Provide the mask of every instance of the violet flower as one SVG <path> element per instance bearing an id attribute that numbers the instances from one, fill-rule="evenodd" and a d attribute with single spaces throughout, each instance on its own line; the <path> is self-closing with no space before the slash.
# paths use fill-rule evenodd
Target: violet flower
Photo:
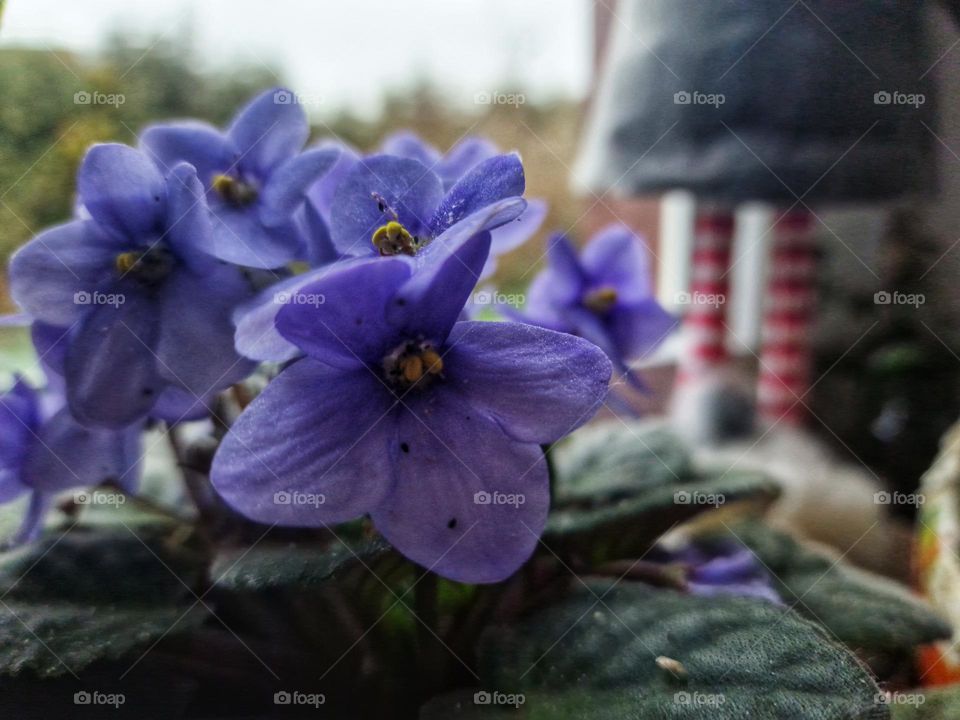
<path id="1" fill-rule="evenodd" d="M 469 136 L 462 139 L 445 154 L 410 131 L 404 130 L 390 135 L 383 143 L 381 147 L 383 153 L 417 160 L 435 172 L 442 182 L 446 192 L 480 163 L 500 153 L 491 141 L 481 137 Z M 521 246 L 538 231 L 547 215 L 548 207 L 544 200 L 527 198 L 527 208 L 514 220 L 491 230 L 491 253 L 480 279 L 489 277 L 495 271 L 497 258 Z"/>
<path id="2" fill-rule="evenodd" d="M 18 378 L 12 388 L 0 396 L 0 503 L 10 502 L 29 492 L 30 499 L 22 525 L 13 539 L 14 543 L 29 542 L 39 534 L 44 516 L 54 495 L 70 488 L 98 486 L 108 481 L 130 492 L 139 482 L 141 423 L 119 430 L 86 427 L 76 422 L 66 407 L 63 396 L 54 390 L 41 394 Z"/>
<path id="3" fill-rule="evenodd" d="M 13 298 L 37 321 L 68 329 L 70 337 L 63 364 L 69 406 L 74 417 L 82 423 L 120 428 L 144 417 L 179 394 L 180 401 L 199 400 L 246 377 L 256 365 L 236 354 L 233 344 L 232 310 L 255 293 L 243 271 L 203 252 L 211 230 L 201 187 L 192 165 L 178 164 L 165 180 L 147 156 L 124 145 L 106 144 L 90 148 L 78 173 L 78 195 L 91 219 L 78 220 L 44 231 L 16 253 L 9 264 Z"/>
<path id="4" fill-rule="evenodd" d="M 636 384 L 640 383 L 628 369 L 629 362 L 644 357 L 653 351 L 677 325 L 676 319 L 664 310 L 655 299 L 646 250 L 640 240 L 625 226 L 611 225 L 597 233 L 578 255 L 570 241 L 563 235 L 552 236 L 547 247 L 547 267 L 538 274 L 529 287 L 526 305 L 521 313 L 510 313 L 517 319 L 551 329 L 584 337 L 603 349 L 620 372 Z"/>
<path id="5" fill-rule="evenodd" d="M 300 152 L 310 133 L 305 113 L 291 91 L 276 87 L 256 97 L 237 114 L 225 132 L 199 121 L 183 121 L 150 126 L 142 133 L 141 146 L 166 174 L 181 161 L 195 166 L 213 217 L 213 231 L 204 237 L 201 249 L 216 257 L 241 265 L 262 268 L 275 268 L 307 254 L 294 216 L 302 205 L 309 187 L 333 166 L 340 152 L 336 147 L 322 147 Z"/>
<path id="6" fill-rule="evenodd" d="M 316 232 L 327 233 L 340 262 L 355 262 L 370 258 L 399 257 L 414 266 L 418 275 L 436 273 L 440 261 L 474 235 L 488 231 L 514 219 L 525 209 L 526 203 L 520 196 L 524 190 L 523 168 L 517 155 L 499 155 L 482 162 L 444 194 L 438 177 L 416 160 L 381 155 L 363 159 L 350 159 L 331 199 L 321 201 L 330 205 L 329 224 L 318 208 L 310 226 Z M 279 282 L 237 311 L 236 347 L 244 356 L 259 360 L 288 360 L 300 355 L 298 347 L 283 338 L 274 328 L 274 317 L 287 302 L 296 303 L 303 288 L 330 272 L 329 267 L 322 267 L 305 274 Z M 317 183 L 329 190 L 327 180 Z M 423 278 L 421 285 L 429 284 L 429 278 Z"/>
<path id="7" fill-rule="evenodd" d="M 650 558 L 661 562 L 678 563 L 685 567 L 685 585 L 692 594 L 704 596 L 731 595 L 761 599 L 780 604 L 784 603 L 774 587 L 774 580 L 752 552 L 747 548 L 733 542 L 715 542 L 703 545 L 691 543 L 675 551 L 656 549 Z"/>
<path id="8" fill-rule="evenodd" d="M 323 526 L 369 515 L 380 532 L 404 555 L 438 574 L 462 582 L 496 582 L 512 574 L 532 553 L 545 524 L 549 503 L 548 471 L 540 445 L 555 441 L 589 420 L 605 396 L 612 367 L 602 351 L 583 339 L 517 323 L 456 322 L 489 253 L 490 234 L 469 232 L 465 241 L 443 246 L 432 273 L 415 272 L 412 263 L 397 258 L 357 261 L 340 266 L 300 291 L 324 299 L 323 303 L 286 304 L 276 316 L 277 331 L 306 354 L 282 370 L 241 416 L 222 442 L 212 466 L 211 481 L 229 504 L 253 520 L 289 526 Z"/>

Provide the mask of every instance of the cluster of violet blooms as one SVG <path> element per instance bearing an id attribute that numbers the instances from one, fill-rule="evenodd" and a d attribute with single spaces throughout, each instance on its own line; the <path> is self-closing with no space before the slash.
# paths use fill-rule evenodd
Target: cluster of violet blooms
<path id="1" fill-rule="evenodd" d="M 50 498 L 64 489 L 109 483 L 134 493 L 140 473 L 141 432 L 148 422 L 178 423 L 209 417 L 218 394 L 252 374 L 266 360 L 280 370 L 234 423 L 215 453 L 210 481 L 227 503 L 249 519 L 272 525 L 316 528 L 368 516 L 382 535 L 408 558 L 445 577 L 464 582 L 496 582 L 510 575 L 534 552 L 550 507 L 548 471 L 543 449 L 589 420 L 605 400 L 612 371 L 658 344 L 675 322 L 653 301 L 643 244 L 622 227 L 603 231 L 579 256 L 562 236 L 550 240 L 547 268 L 534 281 L 524 313 L 507 322 L 473 321 L 465 308 L 477 283 L 490 275 L 496 258 L 535 234 L 546 213 L 543 202 L 524 200 L 525 179 L 520 157 L 469 137 L 444 155 L 407 132 L 393 136 L 372 156 L 329 141 L 307 148 L 308 120 L 287 91 L 274 88 L 253 99 L 224 130 L 193 120 L 145 128 L 136 147 L 102 143 L 89 149 L 78 172 L 75 218 L 38 235 L 14 255 L 10 267 L 11 294 L 24 311 L 49 382 L 42 392 L 19 380 L 0 400 L 0 503 L 30 493 L 28 511 L 17 541 L 35 538 Z"/>

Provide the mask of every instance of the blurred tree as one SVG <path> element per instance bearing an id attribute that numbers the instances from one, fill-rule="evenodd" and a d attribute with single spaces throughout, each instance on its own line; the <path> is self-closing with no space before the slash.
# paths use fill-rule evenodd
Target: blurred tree
<path id="1" fill-rule="evenodd" d="M 150 121 L 179 116 L 199 117 L 219 124 L 230 118 L 236 107 L 257 91 L 278 81 L 270 68 L 244 67 L 217 73 L 200 73 L 187 40 L 158 42 L 132 46 L 117 34 L 112 34 L 99 55 L 88 60 L 57 51 L 12 48 L 0 50 L 0 94 L 5 99 L 0 109 L 0 256 L 5 262 L 11 252 L 42 228 L 66 219 L 72 210 L 75 169 L 90 143 L 107 141 L 134 142 L 137 130 Z M 0 285 L 0 307 L 7 294 Z"/>

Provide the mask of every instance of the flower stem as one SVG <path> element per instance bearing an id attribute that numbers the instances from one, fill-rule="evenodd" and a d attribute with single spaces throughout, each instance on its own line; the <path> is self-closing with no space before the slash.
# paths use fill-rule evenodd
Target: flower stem
<path id="1" fill-rule="evenodd" d="M 414 610 L 416 617 L 417 637 L 418 676 L 424 697 L 429 697 L 440 680 L 436 651 L 437 641 L 434 635 L 437 631 L 437 577 L 433 572 L 428 572 L 416 582 L 414 589 Z"/>

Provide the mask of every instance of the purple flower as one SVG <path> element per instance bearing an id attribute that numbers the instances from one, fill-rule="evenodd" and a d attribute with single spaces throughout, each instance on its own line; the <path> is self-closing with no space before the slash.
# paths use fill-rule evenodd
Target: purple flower
<path id="1" fill-rule="evenodd" d="M 416 160 L 386 155 L 375 155 L 358 161 L 340 183 L 333 197 L 330 214 L 331 240 L 337 252 L 344 257 L 357 257 L 406 255 L 412 257 L 424 252 L 447 231 L 476 213 L 486 213 L 486 218 L 480 229 L 491 230 L 516 219 L 527 206 L 522 197 L 525 184 L 523 167 L 517 154 L 493 156 L 480 163 L 446 191 L 441 180 L 433 171 Z"/>
<path id="2" fill-rule="evenodd" d="M 417 160 L 435 172 L 442 182 L 445 192 L 449 190 L 480 163 L 500 153 L 493 143 L 485 138 L 469 136 L 461 140 L 444 155 L 439 150 L 410 131 L 400 131 L 389 136 L 381 146 L 383 153 Z M 496 258 L 515 249 L 535 234 L 546 218 L 548 207 L 545 201 L 538 199 L 528 199 L 525 211 L 514 220 L 491 230 L 491 254 L 481 278 L 489 277 L 496 270 Z"/>
<path id="3" fill-rule="evenodd" d="M 85 427 L 76 422 L 65 405 L 63 397 L 54 390 L 42 394 L 31 388 L 22 379 L 17 379 L 13 387 L 0 396 L 0 503 L 8 502 L 30 492 L 30 500 L 24 520 L 13 542 L 26 542 L 35 538 L 40 531 L 43 517 L 55 493 L 74 487 L 91 487 L 111 482 L 127 490 L 133 490 L 139 481 L 141 424 L 118 430 Z"/>
<path id="4" fill-rule="evenodd" d="M 531 283 L 523 312 L 515 314 L 518 319 L 540 326 L 584 337 L 602 348 L 622 374 L 635 381 L 628 369 L 628 362 L 648 355 L 676 327 L 676 320 L 660 306 L 654 296 L 646 251 L 641 241 L 625 226 L 611 225 L 596 234 L 578 256 L 570 241 L 562 235 L 551 237 L 547 251 L 547 266 Z"/>
<path id="5" fill-rule="evenodd" d="M 612 366 L 600 350 L 579 338 L 517 323 L 456 322 L 489 253 L 489 233 L 469 233 L 466 241 L 443 246 L 431 272 L 418 272 L 403 258 L 356 261 L 339 266 L 301 291 L 326 300 L 317 304 L 286 304 L 276 316 L 277 331 L 306 355 L 285 368 L 243 414 L 225 438 L 215 458 L 210 479 L 229 504 L 254 520 L 292 526 L 321 526 L 369 515 L 378 529 L 403 555 L 444 576 L 461 582 L 496 582 L 512 574 L 531 554 L 544 527 L 549 503 L 548 472 L 540 444 L 554 442 L 588 420 L 604 398 Z"/>
<path id="6" fill-rule="evenodd" d="M 692 543 L 674 552 L 664 552 L 659 559 L 664 562 L 681 563 L 686 567 L 686 586 L 692 594 L 705 596 L 732 595 L 762 599 L 782 605 L 782 600 L 774 588 L 773 579 L 750 550 L 736 543 L 714 543 L 702 545 Z"/>
<path id="7" fill-rule="evenodd" d="M 65 329 L 70 334 L 62 365 L 71 413 L 82 423 L 119 428 L 172 403 L 176 405 L 201 400 L 249 375 L 255 364 L 237 355 L 233 345 L 232 311 L 255 293 L 243 271 L 203 252 L 211 230 L 200 184 L 191 165 L 180 164 L 164 179 L 146 155 L 121 144 L 94 145 L 85 157 L 78 174 L 79 198 L 91 219 L 76 220 L 41 233 L 14 255 L 10 267 L 12 297 L 36 320 Z"/>
<path id="8" fill-rule="evenodd" d="M 239 112 L 225 132 L 205 123 L 188 121 L 150 126 L 142 133 L 141 146 L 153 158 L 165 174 L 182 161 L 195 166 L 213 217 L 213 231 L 204 237 L 201 249 L 221 259 L 249 267 L 274 268 L 308 254 L 294 215 L 302 206 L 309 187 L 334 165 L 340 151 L 334 147 L 322 147 L 300 152 L 310 133 L 305 113 L 291 92 L 281 87 L 263 92 Z"/>
<path id="9" fill-rule="evenodd" d="M 339 262 L 356 262 L 378 257 L 399 257 L 416 269 L 416 274 L 430 276 L 465 242 L 473 236 L 498 227 L 522 213 L 527 203 L 519 196 L 524 190 L 523 168 L 517 155 L 499 155 L 482 162 L 444 195 L 439 178 L 417 161 L 383 155 L 362 159 L 346 151 L 333 172 L 341 178 L 331 200 L 327 178 L 320 182 L 327 200 L 315 189 L 308 204 L 308 224 L 316 234 L 328 234 L 334 255 L 343 258 Z M 259 360 L 288 360 L 299 355 L 299 349 L 274 329 L 274 317 L 286 303 L 305 297 L 302 289 L 332 271 L 328 266 L 279 282 L 236 312 L 236 347 L 244 356 Z M 319 205 L 329 206 L 329 224 Z M 430 284 L 429 276 L 418 281 L 422 287 Z"/>

